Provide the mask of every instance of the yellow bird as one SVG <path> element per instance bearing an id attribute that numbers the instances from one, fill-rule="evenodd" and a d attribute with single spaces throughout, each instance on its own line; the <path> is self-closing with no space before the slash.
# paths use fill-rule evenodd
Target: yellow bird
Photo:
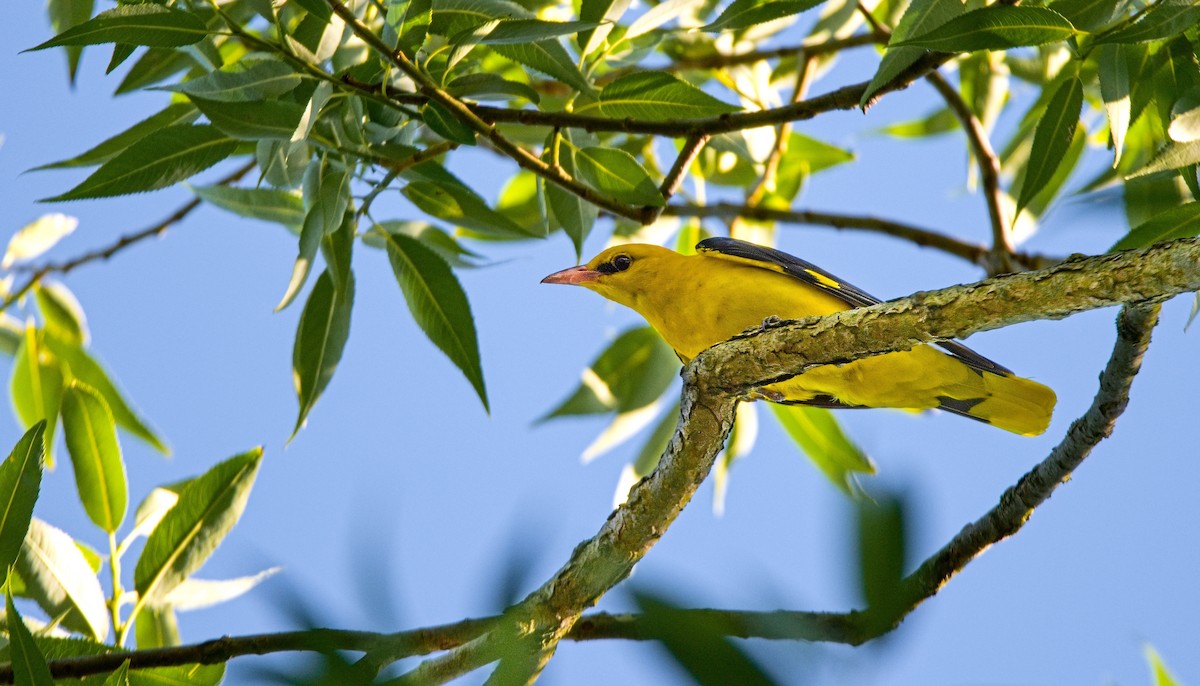
<path id="1" fill-rule="evenodd" d="M 685 363 L 709 347 L 759 325 L 767 318 L 798 319 L 876 304 L 881 301 L 812 264 L 780 251 L 729 238 L 710 238 L 699 243 L 696 255 L 686 256 L 656 245 L 630 244 L 606 249 L 586 264 L 550 274 L 542 282 L 583 286 L 642 315 Z M 938 342 L 941 351 L 929 345 L 857 360 L 846 364 L 820 366 L 795 377 L 763 388 L 757 397 L 777 402 L 835 408 L 881 407 L 920 410 L 936 408 L 975 419 L 1021 435 L 1039 435 L 1047 428 L 1056 400 L 1053 389 L 1017 375 L 955 341 Z"/>

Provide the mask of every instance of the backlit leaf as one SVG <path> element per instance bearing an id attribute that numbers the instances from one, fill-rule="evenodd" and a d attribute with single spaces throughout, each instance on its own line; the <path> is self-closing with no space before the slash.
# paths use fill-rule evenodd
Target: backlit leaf
<path id="1" fill-rule="evenodd" d="M 739 111 L 739 107 L 726 103 L 683 81 L 665 72 L 635 72 L 618 78 L 604 88 L 596 106 L 604 116 L 617 119 L 628 117 L 653 121 L 701 118 Z M 584 112 L 588 109 L 584 107 L 578 110 Z"/>
<path id="2" fill-rule="evenodd" d="M 44 282 L 34 287 L 38 308 L 43 320 L 43 328 L 49 337 L 69 341 L 77 345 L 85 345 L 90 337 L 87 327 L 86 318 L 81 306 L 73 294 L 62 283 Z"/>
<path id="3" fill-rule="evenodd" d="M 26 325 L 22 341 L 14 358 L 10 382 L 10 387 L 13 406 L 17 416 L 24 428 L 29 428 L 44 419 L 46 423 L 44 440 L 46 466 L 54 467 L 54 440 L 64 381 L 62 371 L 53 357 L 44 349 L 42 335 L 31 325 Z"/>
<path id="4" fill-rule="evenodd" d="M 742 29 L 777 19 L 796 15 L 820 4 L 820 0 L 734 0 L 713 22 L 701 29 L 705 31 L 713 32 Z"/>
<path id="5" fill-rule="evenodd" d="M 116 196 L 162 189 L 186 179 L 216 164 L 234 152 L 237 143 L 212 126 L 202 125 L 174 125 L 151 133 L 105 163 L 79 185 L 64 194 L 45 199 L 46 202 Z"/>
<path id="6" fill-rule="evenodd" d="M 466 295 L 447 263 L 433 251 L 414 238 L 402 234 L 388 233 L 385 236 L 387 253 L 395 276 L 414 320 L 431 340 L 462 371 L 477 393 L 486 410 L 488 405 L 474 321 Z"/>
<path id="7" fill-rule="evenodd" d="M 161 47 L 172 47 L 189 45 L 197 42 L 209 34 L 205 24 L 194 14 L 173 8 L 151 3 L 124 5 L 102 12 L 91 19 L 67 30 L 29 50 L 38 50 L 59 46 L 73 46 L 114 43 Z"/>
<path id="8" fill-rule="evenodd" d="M 1077 78 L 1071 77 L 1061 84 L 1052 96 L 1043 115 L 1037 124 L 1024 179 L 1017 203 L 1017 213 L 1027 206 L 1053 176 L 1066 153 L 1079 122 L 1083 98 L 1083 85 Z"/>
<path id="9" fill-rule="evenodd" d="M 6 587 L 6 623 L 8 631 L 13 683 L 19 686 L 54 686 L 55 683 L 45 658 L 41 653 L 23 619 L 14 605 L 11 589 Z"/>
<path id="10" fill-rule="evenodd" d="M 943 0 L 913 0 L 905 11 L 893 32 L 879 66 L 859 102 L 859 107 L 865 107 L 875 93 L 915 63 L 925 53 L 924 49 L 913 47 L 895 47 L 897 43 L 912 37 L 927 33 L 964 12 L 964 5 L 959 2 L 947 2 Z"/>
<path id="11" fill-rule="evenodd" d="M 139 596 L 139 603 L 151 603 L 174 589 L 203 564 L 240 518 L 247 501 L 262 459 L 261 447 L 216 464 L 204 474 L 190 481 L 180 492 L 178 501 L 149 536 L 135 568 L 134 583 Z"/>
<path id="12" fill-rule="evenodd" d="M 4 461 L 0 465 L 0 584 L 7 578 L 9 568 L 14 564 L 30 526 L 33 509 L 39 495 L 43 469 L 43 437 L 46 423 L 42 421 L 37 423 L 24 434 Z"/>
<path id="13" fill-rule="evenodd" d="M 581 178 L 594 188 L 604 194 L 628 204 L 660 207 L 665 204 L 662 194 L 643 168 L 631 154 L 617 148 L 595 147 L 585 147 L 576 152 L 575 161 Z"/>
<path id="14" fill-rule="evenodd" d="M 1183 143 L 1170 141 L 1146 164 L 1132 173 L 1126 178 L 1135 178 L 1163 171 L 1178 169 L 1190 165 L 1200 163 L 1200 139 Z"/>
<path id="15" fill-rule="evenodd" d="M 491 46 L 495 52 L 505 57 L 558 80 L 582 93 L 591 93 L 595 90 L 562 45 L 555 40 L 544 40 L 526 43 L 504 44 Z"/>
<path id="16" fill-rule="evenodd" d="M 489 207 L 486 202 L 467 186 L 455 182 L 441 183 L 426 181 L 412 181 L 402 189 L 402 193 L 417 207 L 432 216 L 480 233 L 501 238 L 528 238 L 534 236 L 529 230 Z"/>
<path id="17" fill-rule="evenodd" d="M 1119 164 L 1130 123 L 1131 107 L 1128 61 L 1124 46 L 1114 44 L 1098 46 L 1097 54 L 1099 83 L 1102 97 L 1107 115 L 1114 148 L 1114 168 Z"/>
<path id="18" fill-rule="evenodd" d="M 1200 6 L 1193 0 L 1160 0 L 1151 5 L 1146 13 L 1135 22 L 1109 33 L 1097 36 L 1096 43 L 1134 43 L 1159 40 L 1180 34 L 1200 23 Z"/>
<path id="19" fill-rule="evenodd" d="M 856 495 L 858 490 L 854 477 L 857 473 L 874 474 L 875 468 L 869 457 L 846 436 L 831 411 L 821 408 L 796 405 L 773 404 L 769 406 L 788 434 L 832 483 L 848 495 Z"/>
<path id="20" fill-rule="evenodd" d="M 1192 237 L 1200 234 L 1200 202 L 1192 202 L 1166 210 L 1130 230 L 1130 232 L 1109 249 L 1113 251 L 1146 247 L 1155 243 L 1177 238 Z"/>
<path id="21" fill-rule="evenodd" d="M 15 568 L 25 583 L 27 592 L 47 614 L 53 617 L 64 616 L 63 626 L 101 641 L 106 639 L 109 628 L 109 619 L 103 591 L 99 581 L 84 555 L 67 533 L 33 517 Z"/>
<path id="22" fill-rule="evenodd" d="M 598 217 L 598 209 L 592 204 L 554 183 L 543 183 L 547 206 L 555 219 L 571 239 L 576 251 L 577 258 L 581 253 L 583 242 L 591 231 Z M 572 146 L 572 133 L 568 129 L 559 133 L 566 144 L 560 144 L 558 150 L 558 165 L 569 175 L 575 177 L 578 172 L 575 160 L 575 150 Z M 553 149 L 548 146 L 543 156 L 548 163 L 553 161 Z"/>
<path id="23" fill-rule="evenodd" d="M 101 396 L 94 389 L 73 381 L 64 391 L 61 410 L 65 440 L 74 470 L 77 487 L 84 509 L 95 524 L 108 533 L 114 533 L 124 521 L 127 505 L 127 491 L 125 469 L 116 433 L 116 425 L 111 412 Z"/>
<path id="24" fill-rule="evenodd" d="M 950 53 L 984 50 L 1003 50 L 1020 46 L 1034 46 L 1064 40 L 1075 33 L 1074 27 L 1059 14 L 1046 8 L 1002 5 L 997 4 L 974 10 L 956 17 L 926 32 L 901 41 L 891 42 L 891 46 L 909 46 Z"/>
<path id="25" fill-rule="evenodd" d="M 299 402 L 299 412 L 292 436 L 301 428 L 315 403 L 329 383 L 341 358 L 349 333 L 354 296 L 354 275 L 348 275 L 347 288 L 340 294 L 335 286 L 333 277 L 327 269 L 318 278 L 307 300 L 298 325 L 293 352 L 293 379 Z"/>
<path id="26" fill-rule="evenodd" d="M 193 192 L 202 199 L 216 206 L 244 217 L 278 223 L 290 227 L 300 227 L 303 223 L 306 215 L 301 197 L 295 193 L 268 188 L 244 188 L 219 185 L 192 187 Z"/>
<path id="27" fill-rule="evenodd" d="M 0 268 L 8 269 L 17 263 L 37 258 L 52 248 L 63 238 L 71 234 L 78 225 L 78 218 L 60 213 L 49 213 L 28 224 L 15 233 L 10 240 L 0 264 Z"/>
<path id="28" fill-rule="evenodd" d="M 639 326 L 623 332 L 584 370 L 581 383 L 569 397 L 539 421 L 567 416 L 631 411 L 648 405 L 658 399 L 678 374 L 679 362 L 673 351 L 651 327 Z"/>

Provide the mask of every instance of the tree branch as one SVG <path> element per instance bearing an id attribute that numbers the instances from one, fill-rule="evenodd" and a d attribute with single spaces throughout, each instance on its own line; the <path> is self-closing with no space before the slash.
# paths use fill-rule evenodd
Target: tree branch
<path id="1" fill-rule="evenodd" d="M 668 205 L 663 212 L 669 216 L 714 217 L 726 218 L 741 217 L 759 220 L 826 226 L 838 229 L 859 230 L 877 233 L 912 242 L 920 246 L 933 248 L 980 266 L 986 269 L 990 262 L 990 251 L 988 247 L 980 244 L 967 242 L 932 230 L 898 222 L 868 216 L 835 214 L 815 211 L 794 211 L 722 202 L 704 206 L 684 205 Z M 1059 258 L 1016 251 L 1011 258 L 1025 269 L 1038 269 L 1048 267 L 1061 262 Z"/>

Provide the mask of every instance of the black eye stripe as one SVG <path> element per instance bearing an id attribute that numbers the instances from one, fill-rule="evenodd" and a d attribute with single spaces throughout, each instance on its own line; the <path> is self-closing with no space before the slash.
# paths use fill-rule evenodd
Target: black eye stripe
<path id="1" fill-rule="evenodd" d="M 595 270 L 605 274 L 612 274 L 617 272 L 619 270 L 611 263 L 601 263 Z"/>

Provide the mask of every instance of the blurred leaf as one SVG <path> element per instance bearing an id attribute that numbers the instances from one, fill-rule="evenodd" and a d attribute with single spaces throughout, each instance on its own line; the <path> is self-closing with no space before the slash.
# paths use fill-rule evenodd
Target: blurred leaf
<path id="1" fill-rule="evenodd" d="M 735 423 L 725 448 L 718 457 L 713 469 L 713 515 L 719 517 L 724 515 L 729 475 L 733 464 L 751 451 L 757 439 L 758 429 L 757 407 L 755 403 L 744 402 L 737 405 L 735 419 Z"/>
<path id="2" fill-rule="evenodd" d="M 195 96 L 189 96 L 193 104 L 208 118 L 212 125 L 229 137 L 245 140 L 276 139 L 291 139 L 298 127 L 305 112 L 305 106 L 292 101 L 276 99 L 253 102 L 225 102 L 205 99 Z"/>
<path id="3" fill-rule="evenodd" d="M 507 58 L 556 79 L 582 93 L 593 93 L 594 88 L 583 74 L 562 45 L 554 39 L 520 44 L 505 44 L 491 46 L 494 51 Z"/>
<path id="4" fill-rule="evenodd" d="M 15 357 L 24 338 L 25 325 L 20 320 L 5 312 L 0 312 L 0 352 L 10 357 Z"/>
<path id="5" fill-rule="evenodd" d="M 875 474 L 875 467 L 870 458 L 845 435 L 832 412 L 823 408 L 794 405 L 784 405 L 772 403 L 770 408 L 788 434 L 830 481 L 847 495 L 856 496 L 859 492 L 854 478 L 857 473 Z"/>
<path id="6" fill-rule="evenodd" d="M 1094 32 L 1102 28 L 1112 20 L 1118 9 L 1122 6 L 1122 2 L 1117 0 L 1053 0 L 1048 3 L 1048 8 L 1055 11 L 1064 16 L 1073 26 L 1087 31 Z"/>
<path id="7" fill-rule="evenodd" d="M 598 217 L 598 207 L 554 183 L 544 183 L 546 202 L 554 218 L 563 228 L 572 241 L 578 259 L 582 253 L 582 245 L 591 231 Z M 570 176 L 576 177 L 578 173 L 573 135 L 569 130 L 562 130 L 560 134 L 565 144 L 558 144 L 557 164 Z M 553 162 L 554 152 L 549 143 L 543 157 L 548 163 Z"/>
<path id="8" fill-rule="evenodd" d="M 1148 10 L 1134 23 L 1120 28 L 1110 33 L 1102 33 L 1096 37 L 1096 43 L 1133 43 L 1164 39 L 1184 32 L 1200 23 L 1200 6 L 1192 0 L 1160 0 L 1151 5 Z"/>
<path id="9" fill-rule="evenodd" d="M 1103 45 L 1098 48 L 1099 84 L 1107 115 L 1114 148 L 1114 167 L 1119 164 L 1130 122 L 1131 107 L 1128 62 L 1124 47 L 1119 45 Z"/>
<path id="10" fill-rule="evenodd" d="M 16 263 L 36 258 L 53 248 L 60 240 L 74 231 L 79 223 L 77 218 L 60 213 L 48 213 L 20 229 L 10 238 L 6 251 L 0 264 L 0 269 L 9 269 Z"/>
<path id="11" fill-rule="evenodd" d="M 108 406 L 118 426 L 147 443 L 164 455 L 169 455 L 171 451 L 164 441 L 133 408 L 131 404 L 117 387 L 101 364 L 79 345 L 59 338 L 53 335 L 47 335 L 43 343 L 63 365 L 69 378 L 78 380 L 98 392 Z"/>
<path id="12" fill-rule="evenodd" d="M 139 613 L 134 627 L 136 644 L 139 650 L 143 650 L 181 645 L 181 640 L 176 613 L 169 605 L 161 607 L 145 607 Z"/>
<path id="13" fill-rule="evenodd" d="M 48 336 L 82 346 L 91 338 L 87 328 L 86 317 L 77 299 L 63 284 L 43 281 L 34 286 L 35 295 L 43 321 L 43 327 Z"/>
<path id="14" fill-rule="evenodd" d="M 21 549 L 23 541 L 29 528 L 33 510 L 39 495 L 43 468 L 42 460 L 44 452 L 43 441 L 45 422 L 40 421 L 27 431 L 17 443 L 6 459 L 0 463 L 0 584 L 5 580 Z"/>
<path id="15" fill-rule="evenodd" d="M 634 592 L 634 598 L 641 611 L 641 621 L 647 636 L 660 642 L 671 657 L 699 686 L 727 686 L 731 684 L 742 686 L 769 686 L 775 683 L 766 672 L 728 637 L 726 629 L 716 617 L 710 614 L 704 615 L 683 610 L 661 598 L 646 593 Z"/>
<path id="16" fill-rule="evenodd" d="M 964 12 L 964 4 L 957 2 L 946 2 L 942 0 L 912 0 L 893 32 L 879 67 L 859 101 L 859 107 L 865 107 L 878 90 L 892 81 L 915 63 L 926 52 L 920 48 L 914 47 L 894 47 L 900 42 L 915 36 L 926 34 Z"/>
<path id="17" fill-rule="evenodd" d="M 881 623 L 888 624 L 903 610 L 903 596 L 899 588 L 905 571 L 907 550 L 906 535 L 907 506 L 897 494 L 885 494 L 874 499 L 863 498 L 857 502 L 858 554 L 861 592 L 871 614 Z"/>
<path id="18" fill-rule="evenodd" d="M 991 5 L 962 14 L 926 32 L 904 40 L 891 42 L 890 46 L 913 46 L 946 53 L 969 52 L 980 50 L 1004 50 L 1015 47 L 1039 45 L 1064 40 L 1075 34 L 1075 28 L 1059 14 L 1046 8 L 1021 6 Z"/>
<path id="19" fill-rule="evenodd" d="M 704 31 L 713 32 L 743 29 L 777 19 L 794 16 L 820 4 L 820 0 L 733 0 L 713 22 L 700 28 Z"/>
<path id="20" fill-rule="evenodd" d="M 47 11 L 53 32 L 60 33 L 86 21 L 91 18 L 94 7 L 94 0 L 48 0 L 47 5 Z M 82 53 L 82 46 L 71 46 L 66 48 L 69 83 L 74 86 L 79 61 Z"/>
<path id="21" fill-rule="evenodd" d="M 430 340 L 461 370 L 477 393 L 486 410 L 490 411 L 484 381 L 474 321 L 466 295 L 447 263 L 433 251 L 417 240 L 405 234 L 386 234 L 388 256 L 395 276 L 414 320 Z"/>
<path id="22" fill-rule="evenodd" d="M 61 409 L 65 439 L 74 469 L 76 484 L 84 509 L 95 524 L 108 533 L 114 533 L 123 522 L 127 507 L 127 490 L 125 468 L 116 434 L 116 425 L 111 412 L 101 396 L 91 388 L 73 381 L 64 390 Z"/>
<path id="23" fill-rule="evenodd" d="M 338 293 L 333 277 L 327 269 L 318 278 L 310 294 L 300 317 L 293 352 L 293 379 L 299 403 L 298 417 L 292 433 L 293 439 L 303 425 L 310 411 L 332 378 L 348 340 L 354 296 L 354 281 L 351 274 L 345 293 Z"/>
<path id="24" fill-rule="evenodd" d="M 1174 115 L 1168 129 L 1168 134 L 1172 140 L 1183 143 L 1195 141 L 1200 139 L 1200 99 L 1194 93 L 1181 98 L 1174 106 Z"/>
<path id="25" fill-rule="evenodd" d="M 6 587 L 6 626 L 8 633 L 14 684 L 18 686 L 54 686 L 54 680 L 44 657 L 36 645 L 31 634 L 14 605 L 11 590 Z"/>
<path id="26" fill-rule="evenodd" d="M 425 123 L 430 129 L 446 140 L 465 145 L 476 145 L 475 132 L 464 122 L 439 103 L 430 101 L 420 110 Z"/>
<path id="27" fill-rule="evenodd" d="M 455 180 L 446 184 L 421 180 L 408 183 L 401 191 L 414 205 L 430 215 L 462 227 L 500 238 L 528 238 L 533 236 L 529 230 L 492 209 L 475 191 Z"/>
<path id="28" fill-rule="evenodd" d="M 14 358 L 10 384 L 13 407 L 23 428 L 29 428 L 41 420 L 46 420 L 44 440 L 46 466 L 52 469 L 54 465 L 54 438 L 63 389 L 63 373 L 50 355 L 43 350 L 41 337 L 33 325 L 26 325 L 22 342 Z"/>
<path id="29" fill-rule="evenodd" d="M 880 129 L 882 133 L 899 138 L 917 138 L 931 136 L 956 130 L 959 126 L 959 120 L 948 107 L 942 107 L 921 118 L 889 125 Z"/>
<path id="30" fill-rule="evenodd" d="M 111 673 L 104 681 L 103 686 L 130 686 L 129 673 L 129 666 L 130 662 L 128 659 L 123 662 L 119 668 Z"/>
<path id="31" fill-rule="evenodd" d="M 641 432 L 659 416 L 659 409 L 660 403 L 654 402 L 640 408 L 616 414 L 611 421 L 603 430 L 582 452 L 580 458 L 582 463 L 587 464 L 626 442 Z"/>
<path id="32" fill-rule="evenodd" d="M 679 362 L 673 351 L 651 327 L 639 326 L 626 330 L 602 352 L 583 373 L 581 383 L 571 395 L 556 408 L 541 418 L 539 422 L 558 417 L 615 412 L 626 412 L 644 407 L 658 399 L 678 374 Z"/>
<path id="33" fill-rule="evenodd" d="M 268 188 L 243 188 L 218 185 L 192 187 L 193 192 L 203 200 L 216 206 L 244 217 L 278 223 L 290 227 L 299 227 L 304 223 L 305 213 L 302 200 L 296 193 Z"/>
<path id="34" fill-rule="evenodd" d="M 446 87 L 447 92 L 459 98 L 482 99 L 500 99 L 521 98 L 535 104 L 540 103 L 540 96 L 532 87 L 524 83 L 508 80 L 495 73 L 473 73 L 460 76 L 452 80 Z"/>
<path id="35" fill-rule="evenodd" d="M 479 42 L 486 45 L 505 44 L 519 44 L 540 41 L 578 33 L 582 31 L 595 29 L 601 24 L 596 21 L 549 21 L 533 18 L 518 18 L 514 19 L 504 19 Z"/>
<path id="36" fill-rule="evenodd" d="M 211 101 L 236 102 L 258 102 L 265 101 L 292 91 L 300 84 L 301 78 L 289 65 L 274 59 L 257 59 L 249 61 L 239 61 L 191 80 L 165 87 L 164 89 Z"/>
<path id="37" fill-rule="evenodd" d="M 617 200 L 631 205 L 661 207 L 665 204 L 662 194 L 644 169 L 632 155 L 620 149 L 603 147 L 585 147 L 576 151 L 575 163 L 582 179 L 598 191 Z"/>
<path id="38" fill-rule="evenodd" d="M 439 35 L 450 36 L 468 30 L 497 17 L 530 18 L 535 15 L 520 5 L 506 0 L 439 0 L 433 10 L 429 31 Z"/>
<path id="39" fill-rule="evenodd" d="M 788 135 L 786 148 L 779 160 L 776 175 L 776 187 L 766 198 L 787 208 L 798 195 L 802 185 L 809 176 L 821 171 L 854 160 L 854 153 L 793 131 Z"/>
<path id="40" fill-rule="evenodd" d="M 264 581 L 282 570 L 282 567 L 273 567 L 253 575 L 224 580 L 209 580 L 190 578 L 184 581 L 161 599 L 155 607 L 169 607 L 179 611 L 186 611 L 206 608 L 238 598 L 256 587 Z"/>
<path id="41" fill-rule="evenodd" d="M 1024 219 L 1042 216 L 1063 187 L 1081 159 L 1087 143 L 1087 134 L 1081 122 L 1076 126 L 1066 151 L 1051 178 L 1035 194 L 1024 211 Z M 1023 221 L 1017 221 L 1014 231 L 1014 238 L 1020 241 L 1027 240 L 1030 234 L 1028 231 L 1022 232 Z M 1023 188 L 1027 167 L 1022 167 L 1013 181 L 1013 188 Z M 1007 211 L 1015 209 L 1015 203 L 1011 202 L 1011 196 L 1005 196 L 1011 206 Z"/>
<path id="42" fill-rule="evenodd" d="M 27 592 L 50 617 L 63 617 L 62 626 L 103 642 L 109 631 L 109 617 L 103 591 L 99 581 L 84 555 L 69 535 L 33 516 L 20 554 L 17 559 L 16 569 L 25 583 Z"/>
<path id="43" fill-rule="evenodd" d="M 170 509 L 148 538 L 135 568 L 134 581 L 141 605 L 153 603 L 179 585 L 203 564 L 236 523 L 245 507 L 262 459 L 260 447 L 217 464 L 201 476 L 189 482 L 180 493 L 178 503 Z"/>
<path id="44" fill-rule="evenodd" d="M 620 20 L 631 4 L 630 0 L 582 0 L 579 4 L 579 16 L 582 20 L 595 23 L 595 28 L 581 31 L 577 36 L 575 43 L 579 47 L 581 56 L 586 57 L 594 52 L 603 45 L 615 24 Z"/>
<path id="45" fill-rule="evenodd" d="M 1129 175 L 1127 179 L 1145 176 L 1159 172 L 1177 169 L 1200 162 L 1200 141 L 1192 141 L 1185 143 L 1178 143 L 1170 140 L 1149 162 Z"/>
<path id="46" fill-rule="evenodd" d="M 178 491 L 162 487 L 158 487 L 151 490 L 138 506 L 135 511 L 134 526 L 121 543 L 118 550 L 123 553 L 137 538 L 149 536 L 169 510 L 178 503 Z"/>
<path id="47" fill-rule="evenodd" d="M 723 102 L 700 89 L 665 72 L 633 72 L 616 79 L 602 89 L 597 106 L 603 116 L 615 119 L 630 118 L 658 121 L 678 119 L 697 119 L 739 111 L 739 107 Z M 583 113 L 588 108 L 584 107 L 578 110 Z"/>
<path id="48" fill-rule="evenodd" d="M 1082 107 L 1083 95 L 1082 83 L 1076 78 L 1070 78 L 1056 90 L 1036 128 L 1024 179 L 1017 202 L 1017 215 L 1023 209 L 1053 176 L 1065 155 L 1077 128 Z"/>
<path id="49" fill-rule="evenodd" d="M 667 0 L 651 7 L 629 24 L 622 38 L 627 41 L 631 41 L 636 38 L 650 32 L 666 23 L 672 21 L 706 0 Z"/>
<path id="50" fill-rule="evenodd" d="M 304 175 L 304 202 L 307 207 L 298 243 L 298 253 L 285 294 L 275 309 L 279 311 L 287 307 L 299 293 L 306 281 L 323 238 L 339 228 L 350 203 L 350 172 L 342 163 L 322 156 L 310 164 Z"/>
<path id="51" fill-rule="evenodd" d="M 430 0 L 410 0 L 407 4 L 393 3 L 388 6 L 387 17 L 387 24 L 393 27 L 398 37 L 396 48 L 411 60 L 425 42 L 427 31 L 432 19 L 432 5 Z"/>
<path id="52" fill-rule="evenodd" d="M 26 51 L 31 51 L 60 46 L 77 46 L 119 42 L 126 44 L 161 47 L 173 47 L 194 44 L 209 33 L 204 23 L 192 13 L 160 5 L 148 3 L 144 4 L 122 5 L 100 13 L 93 18 L 64 31 L 53 38 Z"/>
<path id="53" fill-rule="evenodd" d="M 1109 249 L 1113 251 L 1146 247 L 1155 243 L 1178 238 L 1192 237 L 1200 234 L 1200 202 L 1190 202 L 1190 203 L 1169 209 L 1137 226 Z"/>
<path id="54" fill-rule="evenodd" d="M 203 125 L 177 125 L 163 128 L 142 138 L 102 165 L 84 181 L 66 193 L 42 200 L 48 202 L 117 196 L 161 189 L 186 179 L 216 164 L 234 152 L 237 143 L 211 126 Z"/>
<path id="55" fill-rule="evenodd" d="M 1144 650 L 1146 659 L 1150 667 L 1153 686 L 1181 686 L 1180 682 L 1172 675 L 1156 650 L 1152 647 L 1147 645 Z"/>

